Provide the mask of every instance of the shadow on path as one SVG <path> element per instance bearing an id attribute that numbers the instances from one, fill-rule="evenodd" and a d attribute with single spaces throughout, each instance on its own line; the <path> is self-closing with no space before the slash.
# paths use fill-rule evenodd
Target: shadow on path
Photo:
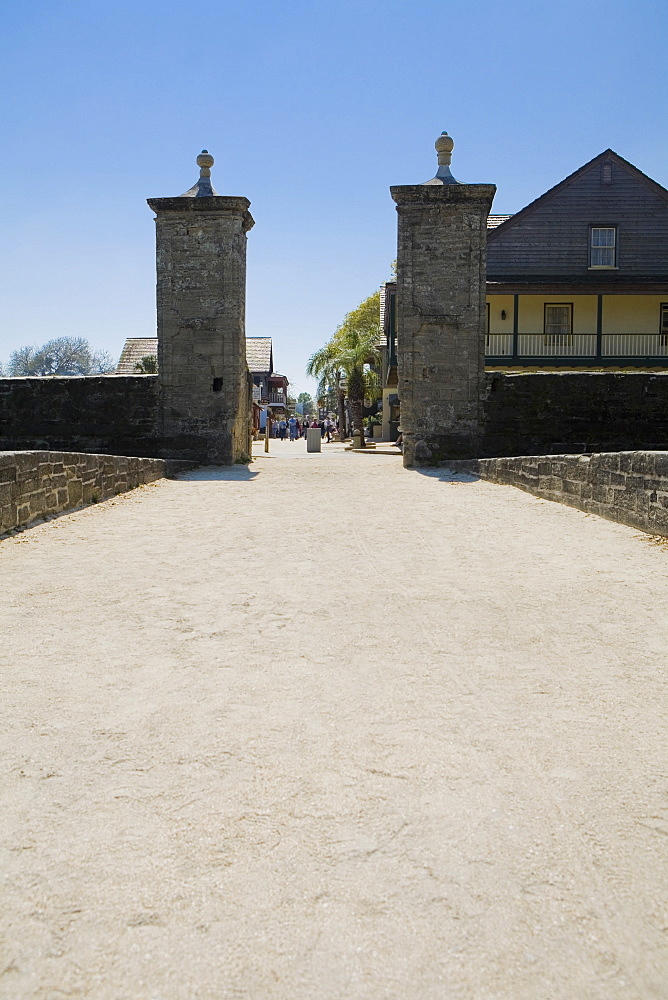
<path id="1" fill-rule="evenodd" d="M 412 471 L 424 476 L 444 482 L 453 483 L 471 483 L 480 481 L 480 476 L 475 474 L 456 471 L 446 468 L 429 467 L 425 468 L 413 468 Z"/>
<path id="2" fill-rule="evenodd" d="M 212 481 L 249 481 L 257 477 L 258 471 L 252 470 L 245 465 L 235 465 L 233 466 L 202 466 L 177 475 L 174 481 L 187 482 Z"/>

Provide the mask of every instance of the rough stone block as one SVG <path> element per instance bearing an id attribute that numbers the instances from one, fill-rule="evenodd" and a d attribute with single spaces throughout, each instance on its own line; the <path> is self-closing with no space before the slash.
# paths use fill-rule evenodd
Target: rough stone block
<path id="1" fill-rule="evenodd" d="M 29 503 L 24 503 L 17 506 L 15 523 L 18 525 L 26 524 L 31 520 L 32 515 Z"/>
<path id="2" fill-rule="evenodd" d="M 646 476 L 653 476 L 655 471 L 655 453 L 648 451 L 636 452 L 632 454 L 632 467 L 631 471 L 635 474 Z"/>
<path id="3" fill-rule="evenodd" d="M 82 502 L 83 496 L 83 485 L 80 479 L 73 479 L 69 481 L 67 490 L 68 494 L 68 506 L 75 506 Z"/>

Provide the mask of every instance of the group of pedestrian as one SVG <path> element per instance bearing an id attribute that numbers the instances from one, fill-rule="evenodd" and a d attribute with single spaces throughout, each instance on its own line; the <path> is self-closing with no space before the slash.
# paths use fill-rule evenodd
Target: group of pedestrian
<path id="1" fill-rule="evenodd" d="M 307 416 L 301 421 L 293 415 L 287 419 L 283 418 L 273 422 L 272 430 L 273 436 L 283 440 L 295 441 L 302 437 L 306 439 L 307 429 L 320 429 L 321 438 L 326 439 L 327 444 L 331 441 L 333 436 L 338 430 L 337 424 L 328 417 L 320 420 L 315 418 L 309 423 Z"/>

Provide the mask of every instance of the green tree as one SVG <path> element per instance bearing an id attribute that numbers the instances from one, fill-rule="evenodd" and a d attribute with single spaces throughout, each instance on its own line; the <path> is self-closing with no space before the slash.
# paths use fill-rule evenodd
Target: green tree
<path id="1" fill-rule="evenodd" d="M 105 351 L 94 351 L 85 338 L 61 337 L 50 340 L 40 348 L 36 346 L 28 346 L 18 349 L 11 354 L 7 367 L 9 376 L 71 376 L 105 374 L 114 370 L 115 364 L 109 353 Z"/>
<path id="2" fill-rule="evenodd" d="M 376 368 L 380 361 L 379 343 L 381 335 L 379 311 L 380 305 L 380 292 L 375 292 L 361 303 L 356 309 L 347 314 L 329 342 L 313 354 L 308 363 L 306 371 L 309 376 L 318 378 L 318 396 L 325 396 L 333 390 L 338 400 L 340 430 L 345 434 L 345 397 L 347 393 L 350 402 L 353 427 L 353 433 L 359 433 L 362 446 L 364 446 L 363 409 L 365 398 L 376 399 L 381 390 L 379 377 Z"/>
<path id="3" fill-rule="evenodd" d="M 302 405 L 304 415 L 307 415 L 315 411 L 315 403 L 311 395 L 306 392 L 301 392 L 297 398 L 297 402 Z"/>
<path id="4" fill-rule="evenodd" d="M 326 404 L 332 394 L 336 397 L 337 403 L 339 429 L 342 440 L 346 437 L 345 393 L 344 384 L 345 374 L 332 342 L 330 341 L 311 356 L 306 368 L 307 375 L 318 379 L 317 396 L 319 402 Z"/>
<path id="5" fill-rule="evenodd" d="M 135 364 L 134 369 L 137 373 L 146 374 L 156 374 L 158 370 L 158 360 L 157 355 L 152 354 L 144 356 Z"/>

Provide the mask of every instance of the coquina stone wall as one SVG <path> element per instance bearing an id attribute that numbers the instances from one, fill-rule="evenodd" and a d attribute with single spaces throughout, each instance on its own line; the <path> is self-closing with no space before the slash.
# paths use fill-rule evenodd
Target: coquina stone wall
<path id="1" fill-rule="evenodd" d="M 158 380 L 156 375 L 108 376 L 94 377 L 37 377 L 0 379 L 0 450 L 40 449 L 136 456 L 164 456 L 158 435 Z"/>
<path id="2" fill-rule="evenodd" d="M 484 375 L 482 436 L 477 448 L 461 458 L 640 450 L 668 450 L 668 373 L 633 373 L 585 372 L 509 374 L 490 371 Z M 167 458 L 182 457 L 158 432 L 159 404 L 157 375 L 35 378 L 0 378 L 0 450 L 49 450 Z"/>
<path id="3" fill-rule="evenodd" d="M 668 450 L 668 373 L 555 372 L 514 374 L 485 373 L 484 432 L 477 457 L 638 450 Z"/>
<path id="4" fill-rule="evenodd" d="M 515 486 L 542 498 L 560 502 L 654 534 L 668 536 L 668 452 L 642 451 L 585 455 L 510 457 L 447 462 L 442 464 L 455 471 L 466 471 L 493 482 Z"/>
<path id="5" fill-rule="evenodd" d="M 0 451 L 0 533 L 21 527 L 46 516 L 101 500 L 164 477 L 176 471 L 178 467 L 187 467 L 188 463 L 172 463 L 160 459 L 47 451 L 27 451 L 11 453 Z"/>

